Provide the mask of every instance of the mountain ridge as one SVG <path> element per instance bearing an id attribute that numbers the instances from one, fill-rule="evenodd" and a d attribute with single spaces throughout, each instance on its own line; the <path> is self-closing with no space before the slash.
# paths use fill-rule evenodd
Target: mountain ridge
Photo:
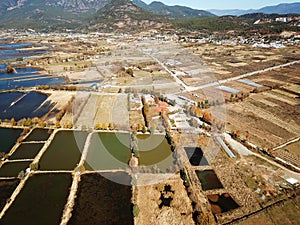
<path id="1" fill-rule="evenodd" d="M 148 12 L 134 4 L 131 0 L 114 0 L 107 4 L 102 8 L 97 11 L 91 18 L 89 22 L 89 29 L 97 30 L 101 29 L 102 30 L 115 30 L 113 31 L 121 30 L 125 31 L 126 30 L 134 30 L 132 29 L 138 30 L 146 27 L 149 28 L 158 28 L 169 22 L 166 18 L 158 15 L 155 15 L 150 12 Z"/>
<path id="2" fill-rule="evenodd" d="M 239 16 L 247 14 L 259 13 L 270 14 L 300 14 L 300 2 L 296 2 L 294 3 L 283 3 L 276 5 L 263 7 L 259 9 L 251 9 L 245 10 L 235 9 L 221 10 L 217 10 L 213 9 L 207 10 L 214 14 L 218 16 L 223 16 L 228 15 Z"/>
<path id="3" fill-rule="evenodd" d="M 216 15 L 204 10 L 193 9 L 189 7 L 176 5 L 174 6 L 165 5 L 165 4 L 159 1 L 154 1 L 147 5 L 146 3 L 140 0 L 132 0 L 133 3 L 147 11 L 149 11 L 155 14 L 162 15 L 170 18 L 173 19 L 192 18 L 197 17 L 211 17 Z"/>

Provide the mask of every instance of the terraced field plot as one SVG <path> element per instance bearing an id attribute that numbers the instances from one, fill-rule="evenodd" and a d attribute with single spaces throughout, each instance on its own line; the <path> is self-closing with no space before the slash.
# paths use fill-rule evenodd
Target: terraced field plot
<path id="1" fill-rule="evenodd" d="M 105 124 L 107 127 L 109 123 L 113 123 L 116 127 L 116 128 L 126 130 L 129 128 L 129 117 L 127 96 L 126 94 L 122 95 L 108 94 L 100 95 L 96 95 L 92 94 L 89 98 L 78 119 L 76 123 L 78 126 L 93 127 L 97 124 Z"/>
<path id="2" fill-rule="evenodd" d="M 258 146 L 265 147 L 275 147 L 286 142 L 287 141 L 297 137 L 300 132 L 300 124 L 299 117 L 300 101 L 297 99 L 288 97 L 273 91 L 262 92 L 264 93 L 253 94 L 241 103 L 227 104 L 227 130 L 234 131 L 240 130 L 243 137 L 249 136 L 250 141 Z"/>

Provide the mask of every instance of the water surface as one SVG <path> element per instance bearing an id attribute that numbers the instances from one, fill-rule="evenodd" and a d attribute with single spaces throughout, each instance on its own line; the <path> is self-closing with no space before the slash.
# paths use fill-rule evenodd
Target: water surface
<path id="1" fill-rule="evenodd" d="M 70 186 L 71 186 L 72 178 L 71 174 L 63 173 L 59 173 L 57 174 L 36 174 L 29 178 L 25 185 L 17 197 L 0 222 L 1 225 L 59 225 L 65 204 L 66 204 Z"/>
<path id="2" fill-rule="evenodd" d="M 8 153 L 11 149 L 16 143 L 17 139 L 21 136 L 20 135 L 23 131 L 22 129 L 4 128 L 0 128 L 0 152 Z"/>

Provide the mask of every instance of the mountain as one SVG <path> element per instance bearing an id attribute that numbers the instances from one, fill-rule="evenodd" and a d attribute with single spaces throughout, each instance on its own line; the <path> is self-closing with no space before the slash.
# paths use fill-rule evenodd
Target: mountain
<path id="1" fill-rule="evenodd" d="M 18 29 L 23 28 L 27 28 L 51 30 L 66 28 L 73 29 L 84 25 L 84 18 L 85 18 L 98 10 L 107 4 L 112 0 L 1 0 L 0 5 L 0 28 L 14 28 Z"/>
<path id="2" fill-rule="evenodd" d="M 134 4 L 129 0 L 113 0 L 95 13 L 89 20 L 89 25 L 87 29 L 90 30 L 120 31 L 138 30 L 148 28 L 157 28 L 161 27 L 169 21 L 164 17 L 159 15 L 155 15 L 149 12 L 148 12 Z"/>
<path id="3" fill-rule="evenodd" d="M 189 18 L 200 17 L 210 17 L 215 16 L 215 15 L 207 11 L 194 9 L 188 7 L 175 5 L 177 6 L 169 6 L 162 3 L 158 1 L 153 2 L 148 5 L 142 1 L 140 0 L 133 0 L 132 2 L 136 5 L 142 8 L 147 11 L 151 12 L 155 14 L 166 16 L 173 19 Z"/>
<path id="4" fill-rule="evenodd" d="M 258 13 L 271 14 L 300 14 L 300 2 L 295 2 L 297 3 L 287 3 L 281 4 L 274 6 L 269 6 L 258 9 L 241 10 L 237 9 L 227 10 L 217 10 L 211 9 L 213 10 L 207 10 L 214 14 L 219 16 L 228 15 L 233 15 L 238 16 L 248 14 Z"/>
<path id="5" fill-rule="evenodd" d="M 19 1 L 17 0 L 2 0 L 0 4 L 0 14 L 1 14 L 7 11 L 7 9 L 11 8 L 12 7 L 17 6 Z"/>
<path id="6" fill-rule="evenodd" d="M 29 7 L 44 8 L 53 7 L 62 9 L 66 11 L 82 12 L 87 11 L 96 11 L 103 7 L 112 0 L 43 0 L 1 0 L 0 7 L 0 12 L 4 13 L 10 11 L 17 9 L 25 8 L 31 6 Z"/>

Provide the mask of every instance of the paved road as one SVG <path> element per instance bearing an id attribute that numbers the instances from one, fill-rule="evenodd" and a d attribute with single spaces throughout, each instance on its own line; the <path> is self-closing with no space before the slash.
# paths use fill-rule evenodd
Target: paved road
<path id="1" fill-rule="evenodd" d="M 203 85 L 196 87 L 189 87 L 185 90 L 193 91 L 206 88 L 220 85 L 228 82 L 237 80 L 252 76 L 266 72 L 282 68 L 290 66 L 295 64 L 300 63 L 300 60 L 299 60 L 288 63 L 268 68 L 261 70 L 248 73 L 230 78 L 217 81 Z"/>

